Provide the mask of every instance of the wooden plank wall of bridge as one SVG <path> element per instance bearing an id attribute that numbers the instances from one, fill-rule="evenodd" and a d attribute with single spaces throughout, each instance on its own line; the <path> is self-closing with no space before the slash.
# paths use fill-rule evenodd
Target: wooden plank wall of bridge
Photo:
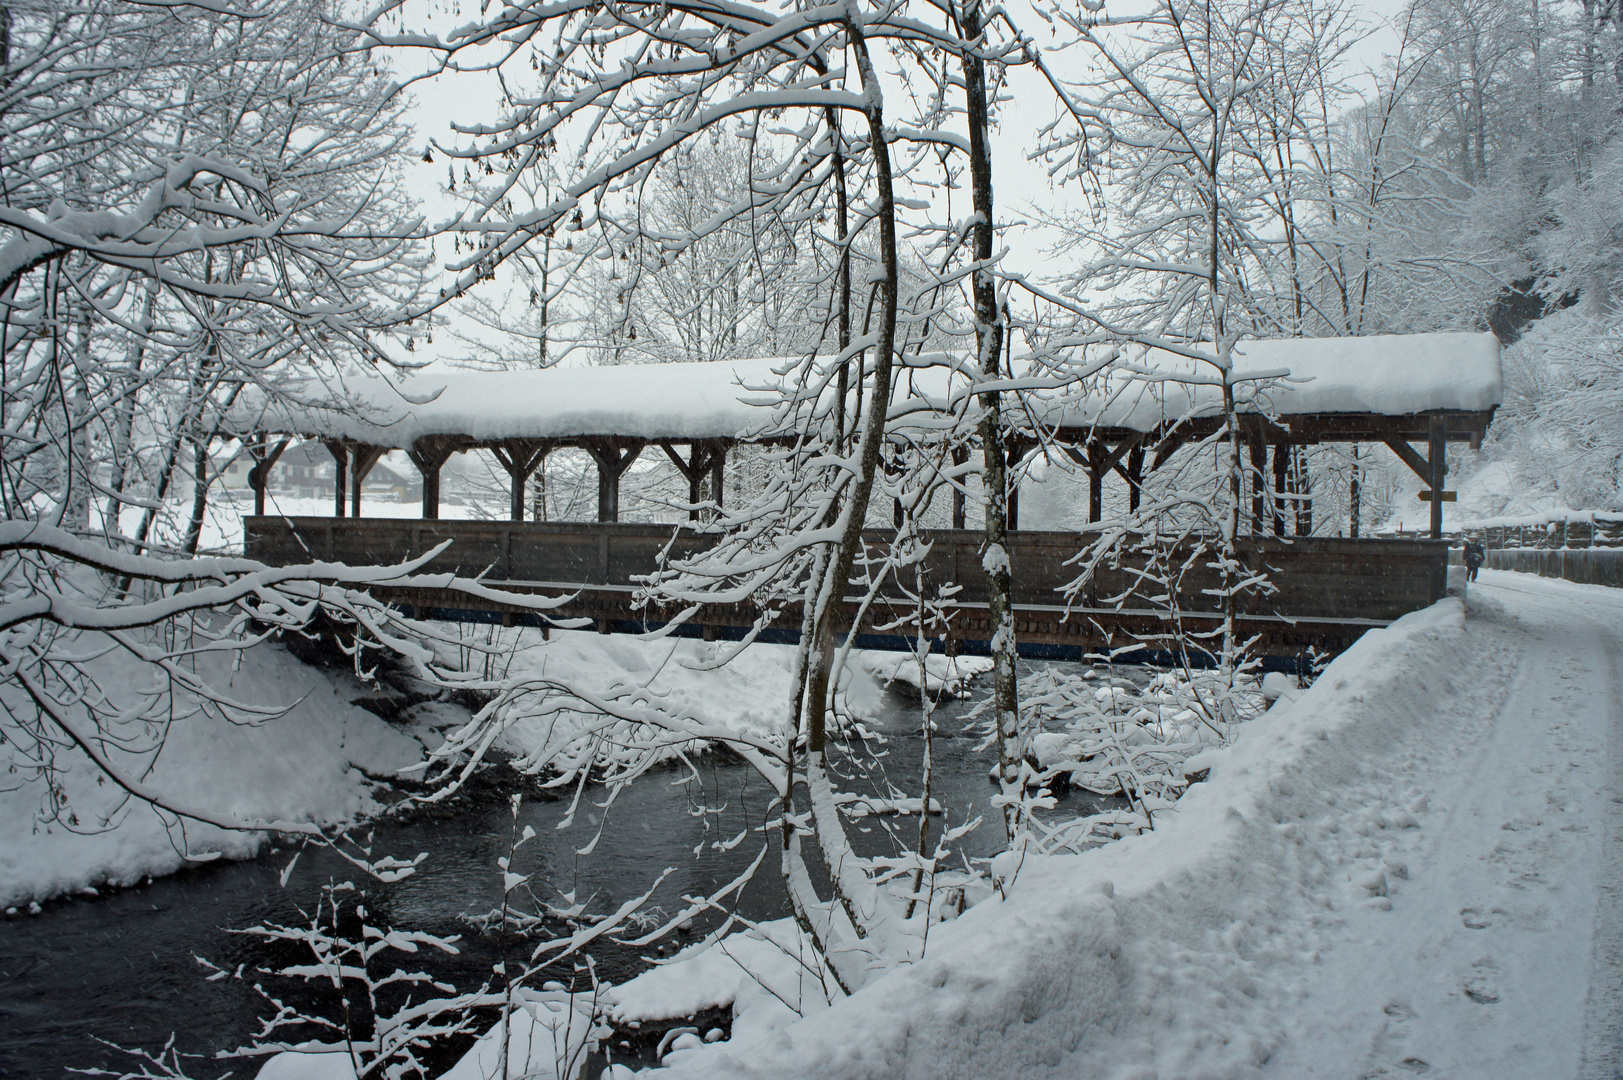
<path id="1" fill-rule="evenodd" d="M 483 577 L 486 585 L 521 593 L 580 593 L 555 616 L 593 619 L 603 632 L 643 632 L 673 617 L 673 610 L 635 606 L 636 578 L 650 572 L 667 544 L 676 557 L 695 552 L 712 542 L 704 532 L 665 525 L 255 516 L 245 520 L 247 555 L 274 565 L 337 560 L 353 565 L 386 565 L 414 558 L 449 539 L 453 543 L 421 571 Z M 1247 568 L 1267 572 L 1276 591 L 1244 598 L 1242 632 L 1261 635 L 1264 654 L 1281 659 L 1344 649 L 1362 633 L 1441 598 L 1446 584 L 1446 541 L 1258 537 L 1242 538 Z M 1075 533 L 1026 531 L 1009 534 L 1018 632 L 1024 654 L 1062 659 L 1143 639 L 1153 652 L 1172 628 L 1167 606 L 1141 583 L 1132 561 L 1099 570 L 1088 593 L 1068 606 L 1063 590 L 1079 571 L 1072 561 L 1087 540 Z M 935 530 L 926 534 L 934 546 L 925 564 L 927 586 L 958 584 L 944 647 L 982 653 L 991 634 L 980 554 L 984 534 L 974 530 Z M 379 599 L 409 607 L 422 617 L 539 625 L 542 621 L 522 607 L 433 590 L 387 587 L 373 590 Z M 1216 629 L 1216 572 L 1199 561 L 1181 580 L 1178 608 L 1184 630 Z M 759 613 L 750 605 L 707 605 L 683 627 L 683 633 L 728 638 L 741 636 Z M 906 648 L 905 627 L 876 634 L 872 629 L 909 616 L 898 590 L 892 589 L 875 605 L 858 638 L 864 648 Z M 763 638 L 790 642 L 798 635 L 798 612 L 783 612 Z M 882 547 L 891 535 L 875 529 L 869 543 Z M 855 600 L 847 600 L 846 630 L 856 612 Z"/>

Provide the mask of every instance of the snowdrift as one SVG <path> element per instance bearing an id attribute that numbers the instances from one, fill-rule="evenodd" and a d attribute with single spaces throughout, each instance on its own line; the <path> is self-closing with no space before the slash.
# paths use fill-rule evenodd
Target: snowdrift
<path id="1" fill-rule="evenodd" d="M 1246 1076 L 1268 1059 L 1284 1038 L 1271 1005 L 1301 991 L 1288 976 L 1294 965 L 1314 960 L 1312 926 L 1348 906 L 1386 907 L 1406 871 L 1385 839 L 1414 826 L 1424 798 L 1360 783 L 1366 761 L 1403 740 L 1410 726 L 1444 722 L 1448 710 L 1492 705 L 1459 679 L 1486 657 L 1464 631 L 1464 604 L 1452 598 L 1365 636 L 1296 701 L 1282 699 L 1228 748 L 1206 754 L 1193 767 L 1210 768 L 1156 831 L 1075 856 L 1029 859 L 1006 900 L 989 900 L 936 931 L 923 962 L 882 978 L 851 998 L 757 1038 L 679 1051 L 666 1059 L 673 1076 L 823 1078 L 1097 1076 L 1117 1079 Z"/>
<path id="2" fill-rule="evenodd" d="M 419 761 L 424 749 L 419 741 L 351 702 L 366 691 L 351 681 L 304 665 L 282 649 L 264 646 L 244 651 L 238 670 L 222 655 L 202 656 L 197 664 L 213 685 L 236 699 L 261 705 L 286 704 L 287 713 L 257 725 L 230 724 L 200 713 L 182 694 L 162 749 L 156 756 L 110 753 L 172 799 L 236 817 L 333 824 L 357 821 L 380 810 L 365 774 L 386 775 Z M 18 905 L 101 886 L 121 886 L 177 871 L 192 859 L 212 857 L 245 858 L 257 854 L 267 839 L 264 833 L 235 832 L 189 822 L 182 831 L 146 804 L 123 798 L 77 750 L 63 749 L 58 759 L 67 765 L 60 782 L 69 799 L 70 820 L 48 820 L 40 803 L 48 795 L 39 781 L 0 791 L 0 906 Z M 121 694 L 135 694 L 154 677 L 113 653 L 94 664 L 101 684 Z"/>

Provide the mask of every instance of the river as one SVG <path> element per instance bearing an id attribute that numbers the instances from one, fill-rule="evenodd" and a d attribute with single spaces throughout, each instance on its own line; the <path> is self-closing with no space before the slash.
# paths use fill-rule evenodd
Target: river
<path id="1" fill-rule="evenodd" d="M 460 916 L 491 911 L 501 900 L 497 858 L 506 852 L 513 825 L 509 810 L 494 799 L 447 816 L 378 824 L 373 831 L 373 852 L 428 856 L 415 874 L 391 886 L 363 881 L 348 863 L 322 848 L 300 852 L 284 886 L 279 879 L 295 852 L 271 850 L 252 860 L 203 866 L 104 896 L 53 901 L 41 914 L 0 921 L 0 1077 L 56 1078 L 69 1068 L 132 1068 L 137 1062 L 96 1040 L 159 1051 L 171 1036 L 182 1053 L 210 1055 L 249 1042 L 266 1007 L 250 986 L 256 980 L 279 992 L 290 988 L 253 974 L 274 955 L 262 941 L 230 930 L 269 922 L 300 923 L 328 881 L 353 881 L 365 887 L 374 922 L 462 938 L 459 956 L 433 958 L 431 971 L 462 989 L 474 989 L 489 973 L 497 950 L 467 926 Z M 602 789 L 588 789 L 572 824 L 560 830 L 567 803 L 530 797 L 521 807 L 520 822 L 538 833 L 515 865 L 548 900 L 570 891 L 601 913 L 642 892 L 662 870 L 674 869 L 651 902 L 669 913 L 679 909 L 681 895 L 711 891 L 737 876 L 760 852 L 770 793 L 758 776 L 724 754 L 697 758 L 698 771 L 664 768 L 627 787 L 605 812 Z M 986 777 L 996 752 L 974 750 L 979 740 L 964 717 L 971 702 L 945 702 L 936 714 L 934 793 L 953 825 L 985 813 L 984 823 L 956 843 L 971 858 L 995 853 L 1002 828 L 987 810 L 992 789 Z M 867 726 L 880 737 L 866 752 L 836 755 L 851 790 L 884 794 L 886 777 L 915 797 L 923 752 L 918 704 L 889 694 L 884 710 Z M 788 913 L 771 857 L 737 902 L 742 914 L 762 920 Z M 916 842 L 917 818 L 866 818 L 855 823 L 858 845 L 875 852 L 894 850 L 886 830 L 897 830 L 908 847 Z M 600 977 L 619 983 L 647 965 L 643 953 L 610 945 L 594 954 Z M 193 1077 L 253 1076 L 258 1063 L 201 1061 L 187 1070 Z M 207 982 L 199 956 L 233 972 L 242 964 L 246 977 Z M 1056 812 L 1075 812 L 1088 796 L 1070 795 Z M 577 854 L 597 833 L 607 823 L 590 855 Z M 756 830 L 730 849 L 725 845 L 747 828 Z"/>

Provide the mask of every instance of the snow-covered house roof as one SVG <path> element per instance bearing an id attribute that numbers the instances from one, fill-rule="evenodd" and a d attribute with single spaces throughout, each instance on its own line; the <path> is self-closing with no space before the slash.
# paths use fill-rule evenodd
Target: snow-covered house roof
<path id="1" fill-rule="evenodd" d="M 235 431 L 281 431 L 405 448 L 424 436 L 455 436 L 478 444 L 507 439 L 572 439 L 595 436 L 674 440 L 747 438 L 762 431 L 778 398 L 766 389 L 783 382 L 790 360 L 754 359 L 716 362 L 559 368 L 489 372 L 431 368 L 396 376 L 373 372 L 306 385 L 301 395 L 309 404 L 238 407 L 228 426 Z M 1326 413 L 1401 416 L 1434 411 L 1490 412 L 1501 400 L 1500 348 L 1491 334 L 1425 334 L 1357 338 L 1245 341 L 1234 346 L 1236 374 L 1247 381 L 1240 394 L 1247 410 L 1286 416 Z M 1046 426 L 1077 429 L 1096 426 L 1148 431 L 1181 416 L 1218 412 L 1222 397 L 1213 366 L 1164 350 L 1127 346 L 1115 364 L 1091 378 L 1028 393 L 1029 414 Z M 897 381 L 896 395 L 920 394 L 941 407 L 969 392 L 970 381 L 944 364 L 915 370 Z"/>

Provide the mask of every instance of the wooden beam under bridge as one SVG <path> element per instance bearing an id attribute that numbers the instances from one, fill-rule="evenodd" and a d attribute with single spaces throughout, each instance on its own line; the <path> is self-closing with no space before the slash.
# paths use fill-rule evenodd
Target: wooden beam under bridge
<path id="1" fill-rule="evenodd" d="M 478 576 L 486 586 L 523 595 L 576 594 L 555 616 L 592 619 L 601 631 L 641 633 L 664 624 L 679 611 L 637 605 L 638 578 L 652 571 L 667 544 L 674 559 L 700 552 L 714 540 L 702 529 L 661 525 L 388 519 L 252 517 L 245 520 L 247 556 L 278 566 L 327 559 L 361 566 L 399 563 L 450 539 L 453 543 L 420 572 Z M 1447 543 L 1420 540 L 1242 537 L 1241 556 L 1248 569 L 1268 572 L 1275 592 L 1243 597 L 1241 635 L 1259 634 L 1263 653 L 1292 663 L 1311 652 L 1338 653 L 1364 632 L 1442 598 L 1446 582 Z M 1151 598 L 1163 589 L 1142 579 L 1143 559 L 1130 554 L 1097 571 L 1090 585 L 1067 606 L 1065 590 L 1078 571 L 1072 561 L 1088 534 L 1027 531 L 1009 534 L 1017 628 L 1025 655 L 1065 658 L 1139 643 L 1148 650 L 1173 648 L 1171 616 Z M 980 652 L 991 635 L 979 530 L 935 530 L 923 537 L 933 546 L 923 566 L 928 586 L 956 584 L 947 629 L 929 628 L 946 649 Z M 475 600 L 463 594 L 408 586 L 374 587 L 374 596 L 428 618 L 543 625 L 523 604 Z M 1180 580 L 1180 618 L 1184 632 L 1209 632 L 1221 624 L 1208 596 L 1218 583 L 1217 572 L 1198 558 Z M 899 593 L 881 595 L 859 635 L 864 647 L 905 649 L 913 606 Z M 753 605 L 704 605 L 680 632 L 711 637 L 739 637 L 761 614 Z M 801 623 L 793 606 L 777 613 L 762 640 L 793 640 Z M 865 541 L 880 548 L 892 539 L 889 530 L 871 530 Z M 849 598 L 844 629 L 849 631 L 856 604 Z"/>

